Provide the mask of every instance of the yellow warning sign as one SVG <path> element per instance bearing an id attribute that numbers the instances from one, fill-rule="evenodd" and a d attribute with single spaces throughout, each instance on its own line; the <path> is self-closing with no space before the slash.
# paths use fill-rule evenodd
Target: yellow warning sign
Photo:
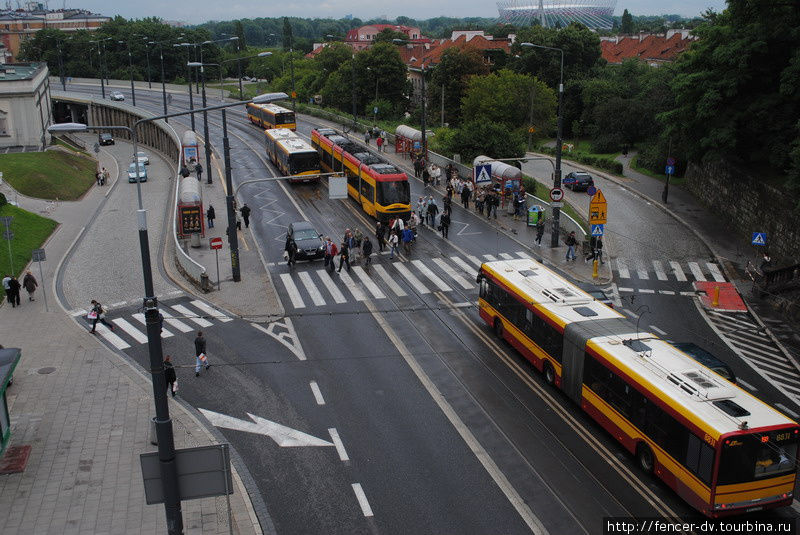
<path id="1" fill-rule="evenodd" d="M 528 132 L 532 134 L 536 132 L 536 128 L 535 126 L 531 126 L 528 128 Z"/>
<path id="2" fill-rule="evenodd" d="M 296 99 L 297 98 L 297 94 L 296 91 L 292 91 L 291 93 L 291 97 L 292 99 Z"/>
<path id="3" fill-rule="evenodd" d="M 596 193 L 592 197 L 590 201 L 589 212 L 589 224 L 607 224 L 607 202 L 601 190 L 599 188 Z"/>

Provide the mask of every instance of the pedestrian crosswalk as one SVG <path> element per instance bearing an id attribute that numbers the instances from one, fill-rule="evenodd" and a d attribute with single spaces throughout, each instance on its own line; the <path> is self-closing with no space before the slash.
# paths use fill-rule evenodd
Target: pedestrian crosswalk
<path id="1" fill-rule="evenodd" d="M 302 271 L 302 264 L 295 272 L 281 273 L 275 278 L 288 297 L 288 305 L 295 310 L 300 310 L 349 302 L 360 302 L 369 299 L 381 300 L 393 297 L 405 297 L 415 294 L 426 295 L 436 291 L 447 292 L 459 291 L 476 292 L 475 276 L 482 262 L 508 259 L 531 258 L 524 250 L 512 253 L 486 254 L 480 258 L 473 255 L 438 257 L 372 264 L 368 272 L 363 266 L 353 266 L 351 272 L 344 270 L 333 275 L 322 269 L 313 269 Z"/>
<path id="2" fill-rule="evenodd" d="M 665 264 L 663 260 L 651 260 L 647 261 L 635 259 L 616 258 L 611 261 L 612 270 L 621 284 L 623 279 L 632 279 L 662 281 L 675 281 L 682 282 L 705 281 L 726 282 L 725 277 L 717 264 L 712 262 L 688 261 L 684 264 L 677 261 L 669 261 Z"/>

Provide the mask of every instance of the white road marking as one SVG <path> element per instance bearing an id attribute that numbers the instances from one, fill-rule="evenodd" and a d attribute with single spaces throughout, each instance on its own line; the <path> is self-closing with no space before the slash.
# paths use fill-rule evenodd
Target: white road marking
<path id="1" fill-rule="evenodd" d="M 202 408 L 197 408 L 209 421 L 213 426 L 267 436 L 274 440 L 280 447 L 293 447 L 334 446 L 329 442 L 300 431 L 263 418 L 250 413 L 246 414 L 252 421 L 243 420 L 228 415 L 207 410 Z"/>
<path id="2" fill-rule="evenodd" d="M 636 291 L 632 288 L 624 287 L 618 287 L 618 291 L 621 292 L 626 292 L 631 293 Z"/>
<path id="3" fill-rule="evenodd" d="M 657 279 L 663 281 L 668 280 L 668 279 L 661 262 L 657 260 L 653 260 L 652 262 Z"/>
<path id="4" fill-rule="evenodd" d="M 466 255 L 467 259 L 478 267 L 482 266 L 482 261 L 475 256 L 471 255 Z"/>
<path id="5" fill-rule="evenodd" d="M 280 274 L 280 278 L 290 298 L 293 307 L 297 309 L 300 308 L 305 308 L 305 304 L 295 283 L 290 275 L 286 273 Z"/>
<path id="6" fill-rule="evenodd" d="M 625 314 L 632 318 L 637 318 L 636 314 L 631 311 L 630 311 L 625 308 L 620 308 L 619 310 L 623 312 Z"/>
<path id="7" fill-rule="evenodd" d="M 310 386 L 317 405 L 326 405 L 320 389 L 316 381 L 311 381 Z"/>
<path id="8" fill-rule="evenodd" d="M 680 263 L 676 261 L 669 261 L 670 265 L 672 269 L 673 274 L 678 281 L 686 282 L 687 278 Z"/>
<path id="9" fill-rule="evenodd" d="M 303 361 L 307 359 L 301 343 L 291 320 L 288 316 L 284 318 L 270 323 L 266 328 L 256 323 L 250 323 L 253 327 L 272 337 L 291 351 L 299 360 Z M 284 332 L 279 332 L 277 328 L 282 328 Z"/>
<path id="10" fill-rule="evenodd" d="M 650 325 L 649 328 L 653 331 L 663 336 L 666 336 L 667 334 L 666 332 L 654 325 Z"/>
<path id="11" fill-rule="evenodd" d="M 374 516 L 368 501 L 360 483 L 353 483 L 352 486 L 360 506 L 365 517 L 370 517 Z"/>
<path id="12" fill-rule="evenodd" d="M 650 294 L 654 294 L 655 292 L 655 290 L 651 289 L 639 289 L 639 293 Z"/>
<path id="13" fill-rule="evenodd" d="M 329 428 L 328 431 L 331 437 L 333 443 L 339 456 L 341 461 L 348 461 L 350 460 L 339 435 L 337 430 L 334 428 Z"/>
<path id="14" fill-rule="evenodd" d="M 527 252 L 521 251 L 517 251 L 519 252 L 514 253 L 518 256 L 523 259 L 532 259 L 532 258 Z"/>
<path id="15" fill-rule="evenodd" d="M 616 284 L 617 283 L 612 283 L 611 285 L 612 299 L 616 308 L 621 308 L 622 304 L 619 293 L 619 289 Z"/>
<path id="16" fill-rule="evenodd" d="M 444 272 L 459 284 L 462 288 L 467 289 L 472 289 L 473 285 L 471 284 L 455 271 L 444 259 L 440 258 L 433 258 L 433 262 L 437 264 Z"/>
<path id="17" fill-rule="evenodd" d="M 172 305 L 171 308 L 177 312 L 183 315 L 187 320 L 196 324 L 201 327 L 210 327 L 214 324 L 206 320 L 196 316 L 198 315 L 182 305 Z"/>
<path id="18" fill-rule="evenodd" d="M 174 319 L 172 315 L 164 308 L 159 310 L 165 318 L 165 321 L 183 333 L 192 331 L 194 329 L 185 323 L 177 319 Z"/>
<path id="19" fill-rule="evenodd" d="M 357 301 L 363 301 L 367 299 L 366 296 L 356 284 L 347 272 L 348 271 L 342 271 L 337 273 L 341 278 L 345 285 Z"/>
<path id="20" fill-rule="evenodd" d="M 111 320 L 111 321 L 130 336 L 135 339 L 138 343 L 142 344 L 146 343 L 148 339 L 145 333 L 143 333 L 126 320 L 123 318 L 116 318 Z"/>
<path id="21" fill-rule="evenodd" d="M 228 322 L 233 320 L 231 318 L 219 310 L 212 307 L 200 300 L 192 300 L 191 304 L 207 313 L 211 317 L 221 322 Z"/>
<path id="22" fill-rule="evenodd" d="M 476 270 L 468 264 L 461 258 L 458 256 L 451 256 L 450 259 L 462 269 L 467 273 L 471 274 L 476 273 Z"/>
<path id="23" fill-rule="evenodd" d="M 319 269 L 317 273 L 320 279 L 337 304 L 345 303 L 347 301 L 342 293 L 334 283 L 329 273 L 323 269 Z"/>
<path id="24" fill-rule="evenodd" d="M 692 291 L 682 291 L 681 290 L 680 295 L 685 296 L 692 296 L 692 297 L 696 296 L 696 292 Z"/>
<path id="25" fill-rule="evenodd" d="M 624 279 L 630 278 L 630 272 L 624 260 L 622 259 L 616 259 L 617 269 L 620 278 L 626 278 Z"/>
<path id="26" fill-rule="evenodd" d="M 638 278 L 644 280 L 649 280 L 648 272 L 645 265 L 641 261 L 636 260 L 635 262 L 636 266 L 636 270 Z"/>
<path id="27" fill-rule="evenodd" d="M 692 274 L 697 281 L 705 281 L 707 280 L 699 266 L 698 262 L 687 262 L 687 264 L 691 270 Z"/>
<path id="28" fill-rule="evenodd" d="M 726 280 L 724 276 L 717 265 L 707 261 L 706 265 L 709 271 L 716 282 L 725 282 Z"/>
<path id="29" fill-rule="evenodd" d="M 416 266 L 418 270 L 437 286 L 440 290 L 445 291 L 452 291 L 452 289 L 440 278 L 434 273 L 420 260 L 412 260 L 412 264 Z"/>
<path id="30" fill-rule="evenodd" d="M 82 316 L 83 316 L 87 315 L 88 313 L 89 312 L 83 309 L 79 309 L 81 310 L 74 310 L 68 314 L 73 317 Z"/>
<path id="31" fill-rule="evenodd" d="M 511 254 L 505 253 L 500 253 L 499 256 L 507 260 L 513 260 L 514 258 Z"/>
<path id="32" fill-rule="evenodd" d="M 737 380 L 737 384 L 746 387 L 748 390 L 752 392 L 756 392 L 757 390 L 754 386 L 738 377 Z"/>
<path id="33" fill-rule="evenodd" d="M 309 273 L 304 271 L 298 273 L 300 279 L 310 296 L 315 306 L 324 306 L 326 303 L 324 299 L 314 283 Z"/>
<path id="34" fill-rule="evenodd" d="M 494 256 L 490 254 L 486 254 L 482 256 L 488 261 L 497 261 L 497 258 Z"/>
<path id="35" fill-rule="evenodd" d="M 369 276 L 361 266 L 355 266 L 353 269 L 359 278 L 362 282 L 367 288 L 374 298 L 379 299 L 387 298 L 386 296 Z"/>
<path id="36" fill-rule="evenodd" d="M 675 295 L 676 293 L 675 291 L 669 290 L 659 290 L 659 294 L 666 295 Z"/>
<path id="37" fill-rule="evenodd" d="M 424 294 L 430 293 L 427 287 L 409 271 L 404 264 L 400 263 L 394 263 L 395 267 L 400 274 L 408 280 L 412 287 L 416 289 L 419 293 Z"/>
<path id="38" fill-rule="evenodd" d="M 96 326 L 96 332 L 98 333 L 115 347 L 120 350 L 128 349 L 131 346 L 121 338 L 112 332 L 111 330 L 101 323 L 98 322 Z"/>
<path id="39" fill-rule="evenodd" d="M 790 409 L 784 405 L 780 403 L 775 403 L 775 406 L 791 416 L 795 419 L 796 419 L 800 418 L 800 414 Z"/>
<path id="40" fill-rule="evenodd" d="M 400 286 L 388 273 L 385 268 L 381 265 L 375 265 L 373 266 L 376 272 L 386 285 L 398 296 L 407 296 L 407 294 Z"/>
<path id="41" fill-rule="evenodd" d="M 143 325 L 146 327 L 146 319 L 144 313 L 133 313 L 133 317 Z M 161 331 L 161 338 L 168 338 L 174 336 L 171 332 L 166 329 L 162 328 Z"/>
<path id="42" fill-rule="evenodd" d="M 124 301 L 120 302 L 116 302 L 106 306 L 110 309 L 113 308 L 118 308 L 123 306 L 126 305 L 126 302 Z"/>

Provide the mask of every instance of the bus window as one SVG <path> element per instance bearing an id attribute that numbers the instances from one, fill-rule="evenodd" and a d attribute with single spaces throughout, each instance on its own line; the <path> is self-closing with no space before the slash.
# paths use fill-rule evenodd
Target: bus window
<path id="1" fill-rule="evenodd" d="M 317 153 L 305 153 L 301 154 L 295 154 L 291 156 L 291 166 L 290 173 L 292 175 L 308 171 L 319 171 L 319 159 Z"/>
<path id="2" fill-rule="evenodd" d="M 361 191 L 360 191 L 362 198 L 371 201 L 369 202 L 374 202 L 374 189 L 372 185 L 366 181 L 362 179 L 361 186 Z"/>
<path id="3" fill-rule="evenodd" d="M 798 447 L 797 436 L 786 431 L 779 431 L 766 434 L 735 435 L 724 441 L 719 471 L 718 484 L 737 484 L 794 472 Z"/>

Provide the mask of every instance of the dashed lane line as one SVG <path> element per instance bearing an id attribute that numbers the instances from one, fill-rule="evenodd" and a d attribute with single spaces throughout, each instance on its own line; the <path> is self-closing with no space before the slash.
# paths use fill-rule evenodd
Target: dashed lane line
<path id="1" fill-rule="evenodd" d="M 370 506 L 366 496 L 364 492 L 360 483 L 353 483 L 352 487 L 356 496 L 356 498 L 362 510 L 363 515 L 366 517 L 374 517 L 373 512 Z"/>
<path id="2" fill-rule="evenodd" d="M 328 431 L 331 437 L 333 443 L 341 461 L 348 461 L 350 460 L 338 432 L 335 428 L 329 428 Z"/>
<path id="3" fill-rule="evenodd" d="M 319 406 L 325 405 L 325 401 L 322 394 L 320 389 L 316 381 L 311 381 L 310 386 L 311 390 L 316 402 Z"/>

